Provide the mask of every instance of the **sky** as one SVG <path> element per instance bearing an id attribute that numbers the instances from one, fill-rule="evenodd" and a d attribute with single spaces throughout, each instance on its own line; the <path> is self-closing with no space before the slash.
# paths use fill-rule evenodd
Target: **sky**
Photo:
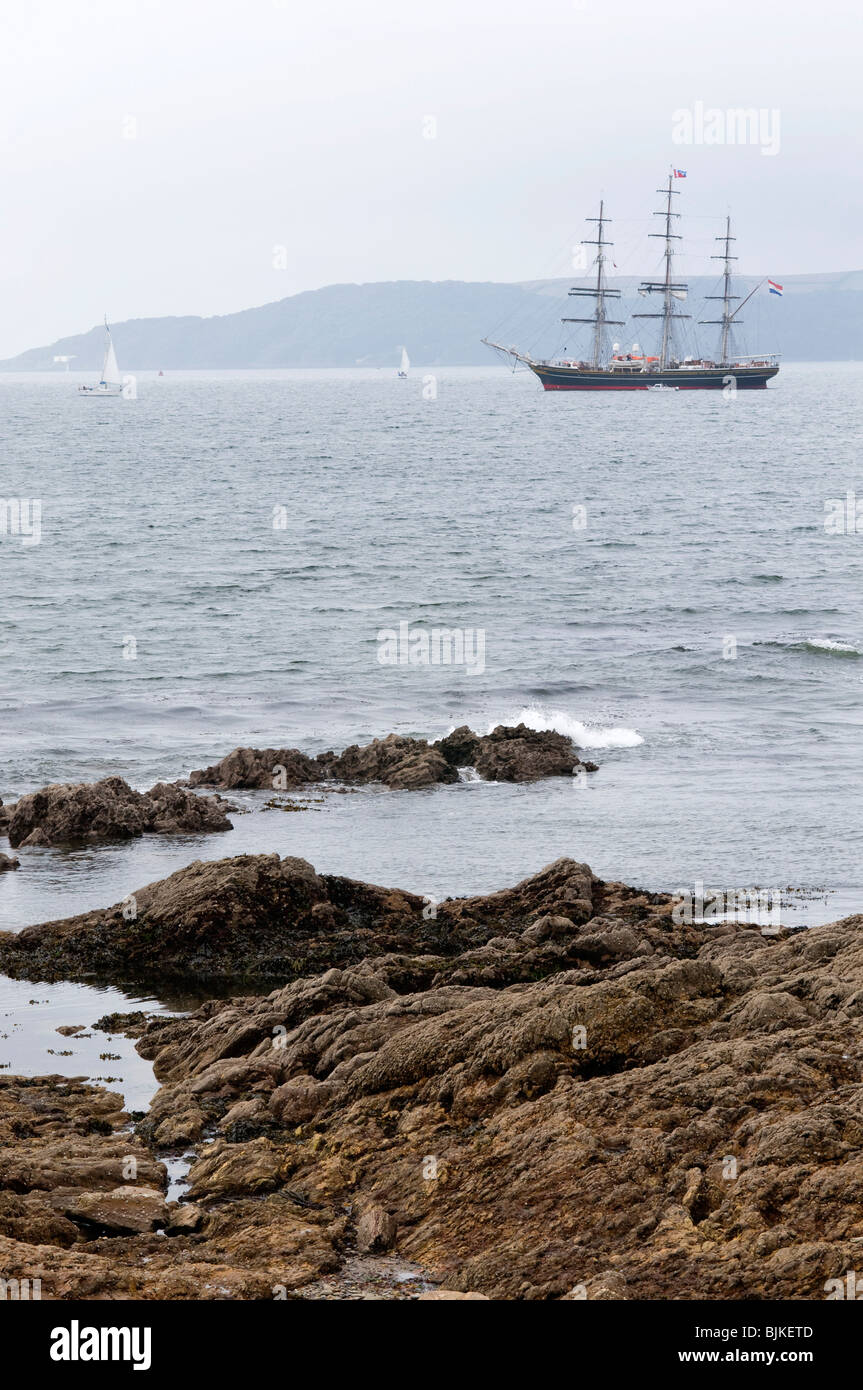
<path id="1" fill-rule="evenodd" d="M 863 268 L 863 200 L 858 172 L 863 89 L 859 76 L 863 12 L 848 0 L 821 3 L 727 0 L 718 6 L 654 0 L 355 0 L 31 0 L 3 6 L 0 21 L 0 150 L 3 254 L 0 258 L 0 358 L 88 329 L 102 319 L 226 313 L 332 283 L 403 279 L 524 280 L 569 274 L 601 194 L 606 201 L 620 274 L 653 274 L 660 243 L 647 241 L 659 187 L 671 167 L 681 168 L 682 273 L 705 273 L 726 212 L 734 216 L 740 271 L 780 276 Z M 756 112 L 742 133 L 731 111 Z"/>

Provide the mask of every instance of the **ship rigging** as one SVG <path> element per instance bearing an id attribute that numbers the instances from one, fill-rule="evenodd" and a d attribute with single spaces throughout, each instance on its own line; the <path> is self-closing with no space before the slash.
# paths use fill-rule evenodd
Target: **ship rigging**
<path id="1" fill-rule="evenodd" d="M 683 389 L 762 388 L 780 371 L 777 353 L 746 357 L 732 352 L 732 329 L 740 323 L 739 312 L 765 282 L 761 281 L 735 309 L 740 297 L 732 293 L 732 246 L 731 219 L 727 216 L 725 234 L 715 239 L 723 243 L 723 252 L 710 258 L 723 261 L 723 294 L 704 297 L 722 302 L 722 317 L 698 322 L 721 327 L 717 357 L 682 357 L 679 346 L 679 323 L 692 317 L 677 306 L 688 298 L 689 284 L 675 276 L 674 259 L 681 234 L 674 229 L 681 215 L 673 208 L 673 199 L 679 195 L 672 170 L 663 189 L 664 206 L 653 215 L 664 219 L 664 229 L 648 235 L 664 242 L 663 256 L 664 270 L 661 278 L 642 280 L 637 292 L 642 297 L 658 296 L 661 302 L 658 311 L 634 313 L 630 317 L 661 322 L 658 351 L 653 356 L 641 351 L 636 343 L 630 353 L 621 353 L 616 342 L 608 353 L 607 328 L 625 326 L 626 321 L 609 317 L 608 308 L 621 299 L 621 290 L 608 284 L 606 270 L 608 249 L 614 244 L 604 234 L 611 221 L 606 215 L 604 198 L 600 203 L 598 217 L 586 219 L 596 227 L 596 235 L 583 243 L 596 247 L 594 281 L 588 286 L 574 286 L 568 291 L 569 297 L 594 300 L 593 312 L 588 316 L 566 316 L 561 323 L 592 325 L 590 356 L 584 360 L 536 359 L 520 349 L 485 338 L 481 341 L 516 364 L 522 363 L 535 373 L 546 390 L 642 390 L 661 385 Z"/>

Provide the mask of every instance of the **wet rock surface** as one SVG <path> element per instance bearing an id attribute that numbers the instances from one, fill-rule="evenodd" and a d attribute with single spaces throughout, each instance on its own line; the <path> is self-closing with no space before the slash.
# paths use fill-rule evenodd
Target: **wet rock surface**
<path id="1" fill-rule="evenodd" d="M 185 977 L 284 981 L 303 974 L 358 962 L 368 956 L 398 953 L 449 958 L 484 949 L 495 935 L 534 931 L 529 944 L 539 960 L 556 961 L 562 969 L 575 948 L 567 936 L 569 926 L 602 914 L 603 890 L 586 866 L 564 859 L 510 889 L 489 895 L 437 902 L 403 890 L 380 887 L 334 875 L 319 875 L 306 860 L 274 854 L 195 862 L 167 878 L 141 888 L 113 907 L 27 928 L 18 934 L 0 933 L 0 971 L 33 979 Z M 535 958 L 492 951 L 465 958 L 451 969 L 500 983 L 531 978 Z M 596 929 L 578 949 L 582 956 L 627 948 Z M 426 964 L 418 977 L 424 981 L 430 969 Z M 552 925 L 556 915 L 564 925 Z"/>
<path id="2" fill-rule="evenodd" d="M 56 1077 L 32 1081 L 0 1076 L 0 1269 L 6 1277 L 43 1277 L 43 1298 L 476 1298 L 544 1300 L 823 1299 L 826 1281 L 858 1267 L 863 1251 L 863 916 L 812 929 L 763 934 L 757 927 L 677 925 L 667 897 L 600 881 L 582 864 L 562 859 L 512 889 L 438 905 L 435 927 L 451 950 L 391 950 L 295 978 L 271 991 L 209 1001 L 187 1017 L 134 1017 L 138 1051 L 152 1062 L 161 1088 L 132 1134 L 117 1096 Z M 166 1203 L 160 1152 L 193 1143 L 187 1204 Z M 288 861 L 286 893 L 297 895 L 304 876 L 312 908 L 320 902 L 311 867 Z M 387 891 L 353 883 L 348 900 L 354 913 L 360 888 L 379 915 Z M 131 1155 L 137 1160 L 131 1185 L 119 1165 Z M 329 885 L 324 899 L 331 905 L 350 890 Z"/>
<path id="3" fill-rule="evenodd" d="M 11 847 L 50 846 L 57 844 L 131 838 L 147 833 L 161 834 L 200 833 L 231 830 L 232 826 L 225 813 L 225 804 L 218 797 L 198 797 L 177 784 L 159 783 L 146 793 L 136 792 L 120 777 L 111 777 L 92 784 L 53 784 L 22 797 L 8 809 L 7 831 Z"/>
<path id="4" fill-rule="evenodd" d="M 561 945 L 553 935 L 538 947 L 522 932 L 450 961 L 389 956 L 297 981 L 263 998 L 213 1002 L 185 1020 L 153 1020 L 139 1045 L 163 1083 L 144 1125 L 197 1113 L 206 1127 L 252 1103 L 244 1119 L 201 1145 L 191 1174 L 193 1198 L 205 1204 L 242 1194 L 287 1192 L 310 1209 L 351 1208 L 353 1240 L 388 1241 L 402 1258 L 419 1263 L 446 1290 L 510 1299 L 822 1299 L 825 1281 L 853 1268 L 863 1252 L 863 1212 L 858 1193 L 863 1164 L 863 918 L 769 937 L 750 927 L 678 928 L 663 903 L 606 889 L 602 918 L 570 923 L 572 940 L 591 943 L 588 958 L 572 956 L 564 969 L 535 953 Z M 485 975 L 488 960 L 529 957 L 533 978 L 509 984 L 512 967 Z M 303 1096 L 301 1107 L 285 1106 L 286 1096 Z"/>
<path id="5" fill-rule="evenodd" d="M 41 1300 L 187 1299 L 191 1300 L 258 1299 L 292 1296 L 295 1289 L 340 1268 L 339 1245 L 348 1223 L 343 1214 L 319 1208 L 309 1212 L 281 1192 L 255 1202 L 228 1199 L 210 1211 L 165 1200 L 165 1167 L 133 1133 L 119 1095 L 58 1076 L 32 1079 L 0 1076 L 0 1278 L 41 1283 Z"/>
<path id="6" fill-rule="evenodd" d="M 578 767 L 596 771 L 595 764 L 581 762 L 570 739 L 554 731 L 535 731 L 522 724 L 516 727 L 498 726 L 488 735 L 477 735 L 464 725 L 436 743 L 393 734 L 364 746 L 353 745 L 340 754 L 328 752 L 312 758 L 295 749 L 236 749 L 218 763 L 190 773 L 189 786 L 215 785 L 223 789 L 290 787 L 331 780 L 354 785 L 381 783 L 393 790 L 408 790 L 459 781 L 458 768 L 471 766 L 485 780 L 524 782 L 551 776 L 570 775 Z"/>

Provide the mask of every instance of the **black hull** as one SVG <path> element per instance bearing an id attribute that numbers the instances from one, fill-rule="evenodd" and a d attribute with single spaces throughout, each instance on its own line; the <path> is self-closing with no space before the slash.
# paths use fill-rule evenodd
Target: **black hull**
<path id="1" fill-rule="evenodd" d="M 650 372 L 627 374 L 610 371 L 595 371 L 530 363 L 531 369 L 541 381 L 545 390 L 620 391 L 646 390 L 659 385 L 685 390 L 721 390 L 730 384 L 730 378 L 734 378 L 736 389 L 764 389 L 769 380 L 778 373 L 778 366 L 741 368 L 670 369 L 663 372 Z"/>

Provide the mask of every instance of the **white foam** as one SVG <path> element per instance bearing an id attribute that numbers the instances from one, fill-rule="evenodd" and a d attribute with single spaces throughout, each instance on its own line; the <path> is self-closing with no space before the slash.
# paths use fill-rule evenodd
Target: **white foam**
<path id="1" fill-rule="evenodd" d="M 536 707 L 528 707 L 521 710 L 515 717 L 491 722 L 488 730 L 489 734 L 499 722 L 511 727 L 523 723 L 536 731 L 555 731 L 569 737 L 576 746 L 583 749 L 606 749 L 635 747 L 643 743 L 644 739 L 636 730 L 620 726 L 610 726 L 588 725 L 561 711 L 546 711 Z"/>
<path id="2" fill-rule="evenodd" d="M 476 770 L 476 769 L 470 766 L 466 766 L 457 768 L 460 781 L 464 783 L 477 783 L 482 780 Z"/>
<path id="3" fill-rule="evenodd" d="M 807 648 L 851 655 L 863 655 L 858 648 L 851 644 L 824 638 L 807 638 L 804 644 Z"/>

